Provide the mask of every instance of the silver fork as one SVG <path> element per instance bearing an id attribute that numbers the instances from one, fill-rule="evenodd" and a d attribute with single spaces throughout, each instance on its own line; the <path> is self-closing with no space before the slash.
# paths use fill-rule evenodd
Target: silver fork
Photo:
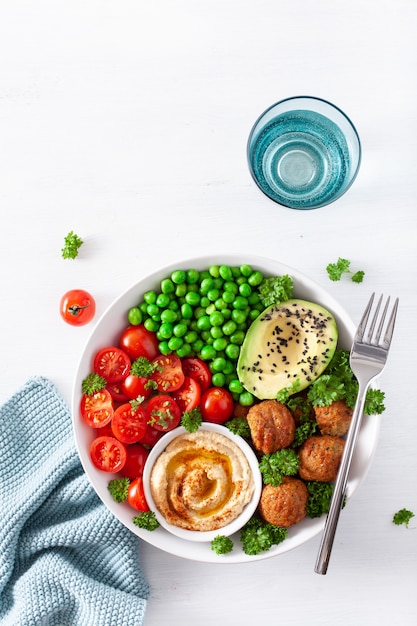
<path id="1" fill-rule="evenodd" d="M 356 332 L 350 355 L 350 366 L 358 381 L 358 395 L 347 435 L 344 449 L 323 533 L 315 566 L 315 572 L 319 574 L 326 574 L 339 517 L 346 491 L 347 481 L 355 444 L 360 427 L 367 392 L 371 382 L 382 372 L 385 366 L 392 338 L 398 306 L 398 297 L 395 301 L 382 340 L 381 338 L 390 300 L 389 296 L 378 321 L 383 296 L 380 297 L 368 330 L 367 326 L 374 299 L 375 294 L 372 294 Z"/>

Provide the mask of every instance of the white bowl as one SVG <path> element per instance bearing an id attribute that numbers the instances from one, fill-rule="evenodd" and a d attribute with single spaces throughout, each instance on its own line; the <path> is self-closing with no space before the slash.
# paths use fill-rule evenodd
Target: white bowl
<path id="1" fill-rule="evenodd" d="M 220 556 L 210 549 L 210 543 L 190 541 L 174 535 L 162 526 L 154 531 L 149 531 L 136 527 L 132 521 L 132 509 L 128 505 L 114 502 L 107 488 L 109 475 L 93 467 L 89 454 L 89 446 L 95 435 L 92 429 L 80 419 L 79 410 L 82 380 L 92 371 L 92 361 L 96 352 L 104 346 L 114 344 L 127 324 L 127 311 L 138 303 L 143 293 L 158 286 L 159 282 L 176 269 L 194 268 L 198 270 L 207 269 L 210 265 L 223 263 L 231 266 L 247 264 L 269 276 L 287 274 L 292 277 L 294 284 L 294 296 L 319 303 L 332 312 L 338 323 L 339 335 L 338 348 L 350 349 L 356 327 L 346 311 L 325 289 L 299 271 L 277 261 L 247 254 L 237 255 L 224 254 L 220 259 L 219 255 L 180 260 L 143 278 L 117 298 L 98 320 L 89 337 L 80 358 L 74 382 L 72 402 L 72 415 L 74 435 L 81 462 L 90 481 L 102 501 L 125 526 L 145 541 L 172 554 L 198 561 L 222 563 L 248 562 L 276 556 L 295 548 L 319 534 L 323 529 L 325 518 L 306 519 L 289 529 L 288 536 L 281 544 L 272 547 L 269 551 L 253 556 L 246 555 L 241 546 L 238 533 L 232 536 L 234 548 L 231 553 Z M 369 470 L 377 443 L 379 430 L 379 421 L 375 415 L 363 420 L 348 481 L 348 498 L 354 494 Z"/>
<path id="2" fill-rule="evenodd" d="M 258 505 L 262 489 L 262 479 L 259 467 L 259 462 L 254 452 L 248 443 L 242 438 L 232 433 L 227 427 L 212 423 L 204 422 L 199 430 L 215 432 L 226 437 L 236 444 L 244 454 L 248 462 L 254 481 L 254 493 L 250 501 L 244 508 L 241 514 L 230 523 L 218 530 L 208 531 L 190 531 L 168 523 L 155 505 L 150 488 L 150 477 L 152 469 L 156 461 L 166 448 L 176 437 L 187 433 L 186 429 L 182 427 L 176 428 L 164 435 L 151 450 L 145 465 L 143 476 L 145 496 L 150 509 L 155 512 L 156 518 L 164 529 L 176 536 L 189 541 L 202 542 L 210 542 L 218 535 L 229 536 L 239 531 L 243 526 L 254 514 Z"/>

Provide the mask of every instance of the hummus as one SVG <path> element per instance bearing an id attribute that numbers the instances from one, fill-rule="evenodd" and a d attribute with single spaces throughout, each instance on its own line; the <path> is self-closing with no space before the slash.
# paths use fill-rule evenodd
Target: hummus
<path id="1" fill-rule="evenodd" d="M 156 507 L 169 524 L 182 528 L 195 531 L 211 531 L 219 529 L 233 521 L 242 511 L 247 503 L 251 500 L 255 487 L 252 473 L 245 455 L 236 444 L 223 434 L 200 429 L 196 432 L 180 435 L 170 442 L 164 452 L 157 459 L 150 474 L 150 489 Z"/>

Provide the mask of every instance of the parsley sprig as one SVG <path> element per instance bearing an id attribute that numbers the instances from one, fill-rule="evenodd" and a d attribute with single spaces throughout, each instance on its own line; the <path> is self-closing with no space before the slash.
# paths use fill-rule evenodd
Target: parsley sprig
<path id="1" fill-rule="evenodd" d="M 404 524 L 407 528 L 409 527 L 409 523 L 412 518 L 416 515 L 411 511 L 405 508 L 403 508 L 394 514 L 392 522 L 397 525 L 401 525 Z"/>
<path id="2" fill-rule="evenodd" d="M 257 518 L 251 518 L 244 526 L 241 531 L 240 535 L 243 551 L 248 555 L 256 555 L 264 551 L 268 551 L 272 546 L 280 543 L 285 540 L 288 534 L 288 530 L 285 528 L 279 527 L 263 521 Z"/>
<path id="3" fill-rule="evenodd" d="M 67 235 L 64 240 L 64 246 L 61 251 L 63 259 L 75 259 L 78 255 L 79 249 L 84 242 L 78 235 L 71 230 Z"/>
<path id="4" fill-rule="evenodd" d="M 291 299 L 293 294 L 293 280 L 288 274 L 275 277 L 270 277 L 265 279 L 259 288 L 259 296 L 265 308 Z"/>
<path id="5" fill-rule="evenodd" d="M 349 274 L 352 282 L 359 283 L 363 282 L 364 277 L 365 273 L 362 269 L 353 273 L 350 268 L 350 261 L 346 259 L 339 257 L 336 263 L 329 263 L 326 268 L 327 273 L 331 281 L 337 281 L 341 280 L 343 274 Z"/>
<path id="6" fill-rule="evenodd" d="M 259 463 L 259 468 L 262 474 L 264 483 L 274 486 L 280 485 L 284 476 L 291 476 L 297 474 L 299 465 L 299 456 L 294 450 L 287 448 L 268 454 L 263 455 Z"/>
<path id="7" fill-rule="evenodd" d="M 82 392 L 87 395 L 93 395 L 102 389 L 106 387 L 106 380 L 95 372 L 91 372 L 82 382 Z"/>

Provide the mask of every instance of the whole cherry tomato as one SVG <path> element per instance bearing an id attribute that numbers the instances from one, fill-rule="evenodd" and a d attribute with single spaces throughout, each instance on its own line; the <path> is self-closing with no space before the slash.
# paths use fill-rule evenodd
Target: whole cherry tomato
<path id="1" fill-rule="evenodd" d="M 76 326 L 84 325 L 90 322 L 94 317 L 96 309 L 95 300 L 87 291 L 80 289 L 74 289 L 65 293 L 61 299 L 60 304 L 60 313 L 63 320 L 69 324 Z"/>
<path id="2" fill-rule="evenodd" d="M 205 391 L 201 398 L 200 404 L 200 408 L 203 420 L 219 424 L 223 424 L 225 422 L 232 416 L 234 408 L 234 402 L 231 393 L 224 388 L 216 387 L 211 387 Z"/>

